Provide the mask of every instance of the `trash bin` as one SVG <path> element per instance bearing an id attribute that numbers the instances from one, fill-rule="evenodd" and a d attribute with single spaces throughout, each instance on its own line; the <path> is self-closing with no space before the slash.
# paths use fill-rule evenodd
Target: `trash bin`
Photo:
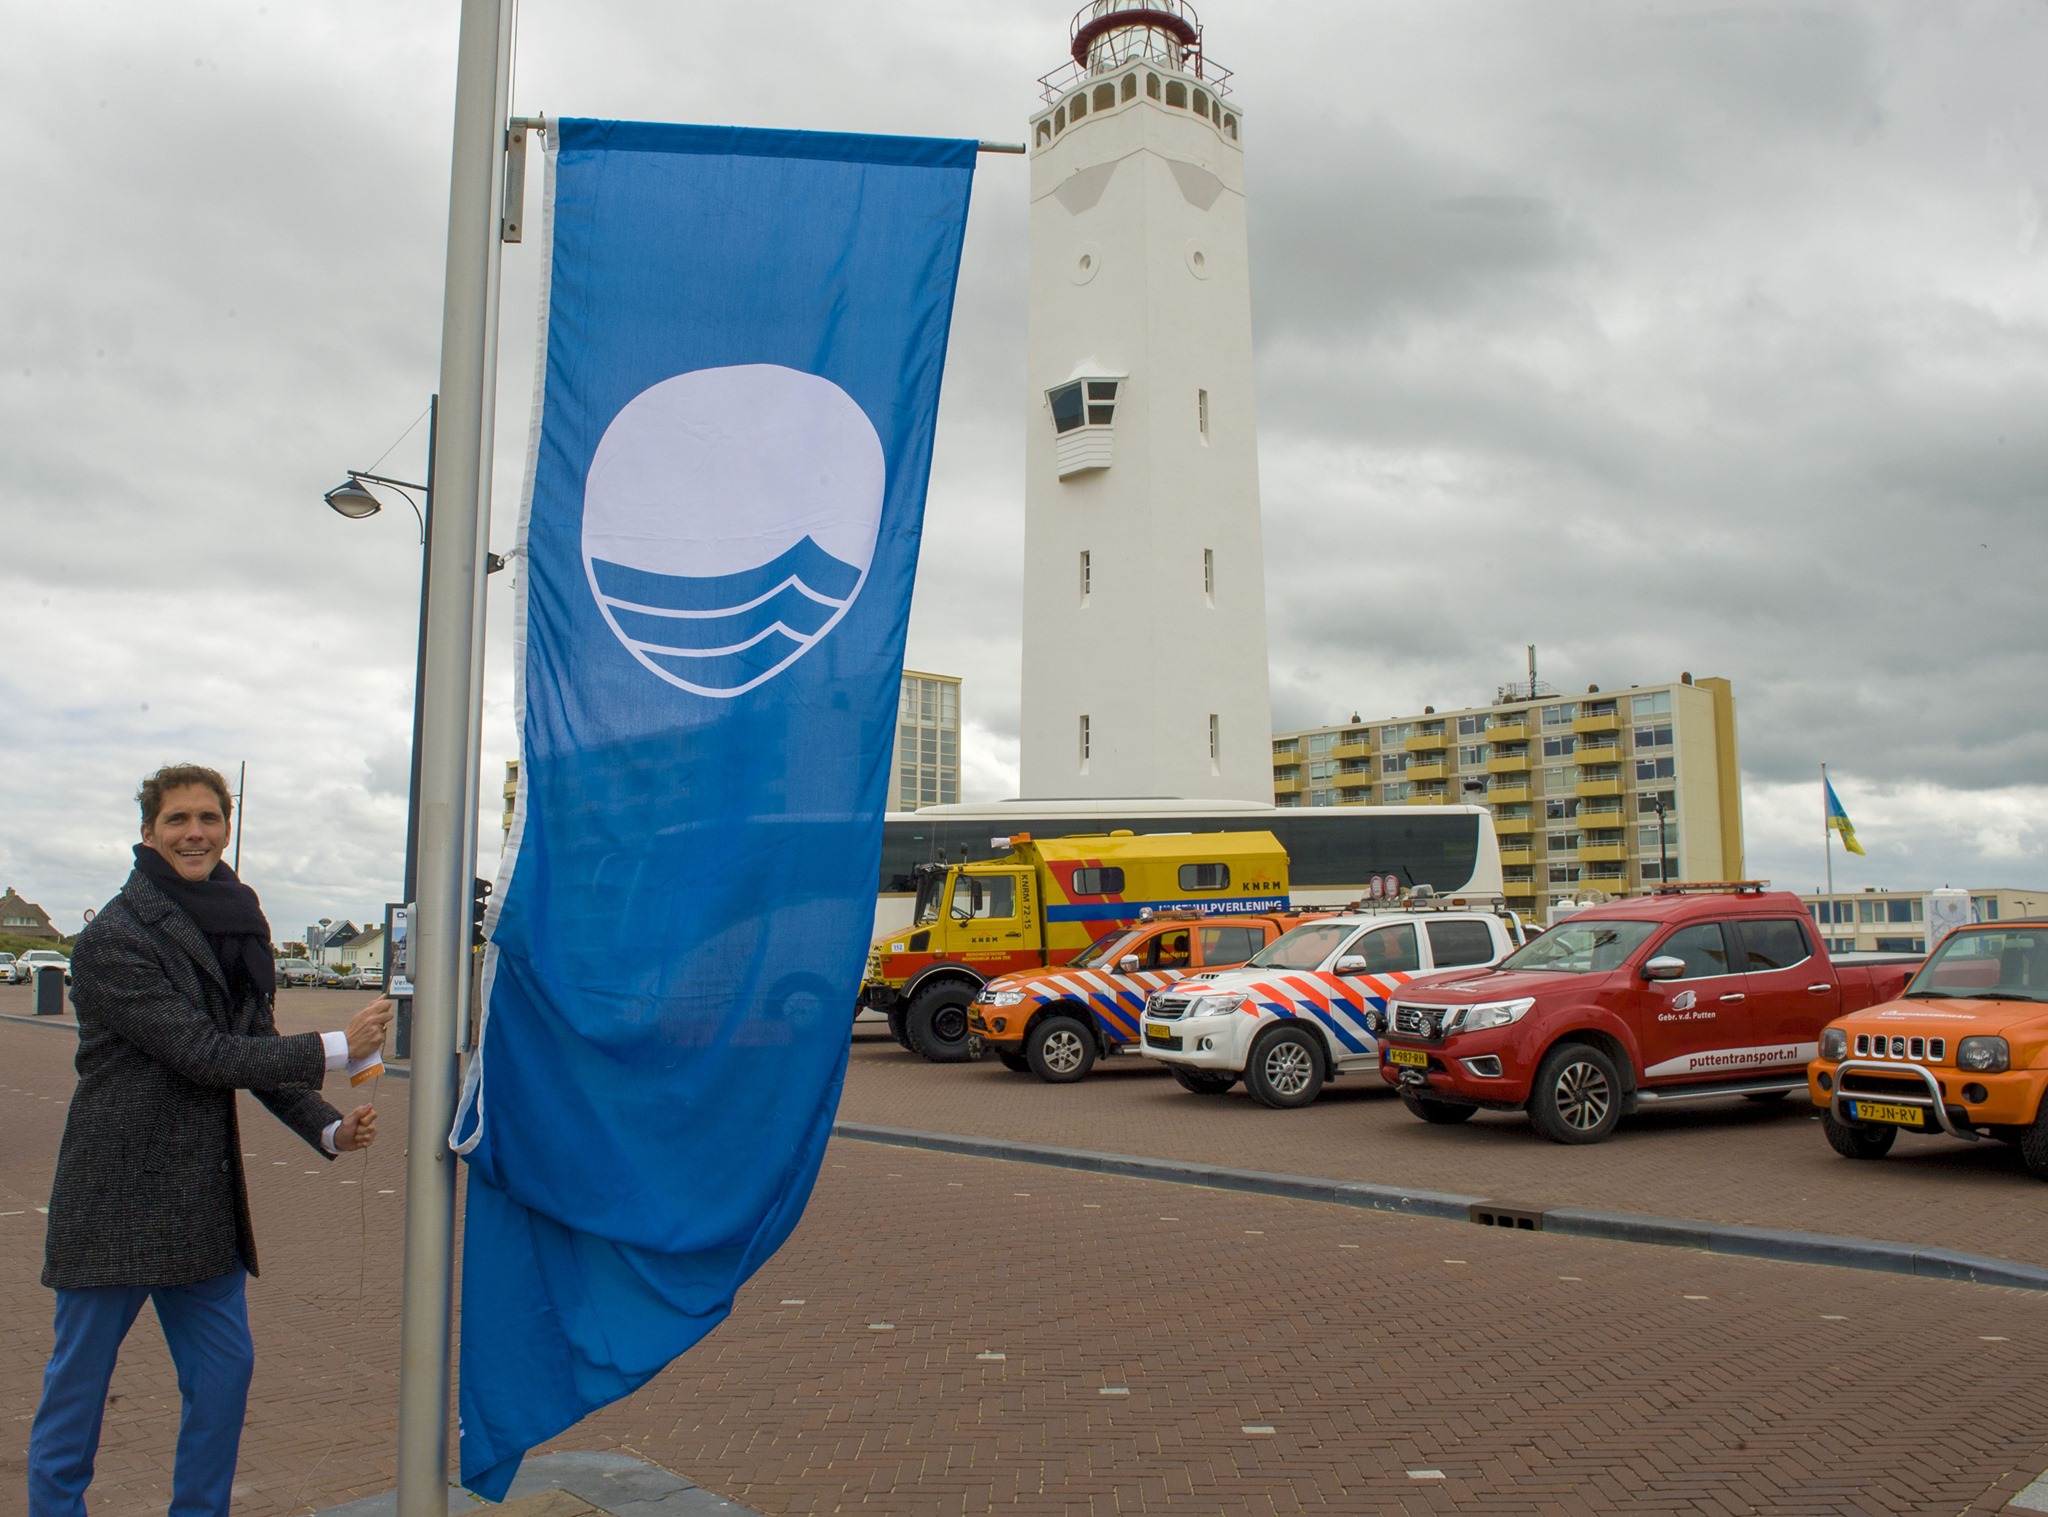
<path id="1" fill-rule="evenodd" d="M 65 984 L 62 966 L 39 967 L 35 974 L 35 1016 L 60 1016 L 64 1014 Z"/>

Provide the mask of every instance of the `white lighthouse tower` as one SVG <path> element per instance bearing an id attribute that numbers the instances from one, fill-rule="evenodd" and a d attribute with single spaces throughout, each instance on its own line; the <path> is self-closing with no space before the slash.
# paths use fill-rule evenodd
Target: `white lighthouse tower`
<path id="1" fill-rule="evenodd" d="M 1186 0 L 1093 0 L 1074 17 L 1070 63 L 1044 78 L 1046 107 L 1030 121 L 1031 195 L 1021 788 L 1025 798 L 1161 796 L 1271 802 L 1270 723 L 1241 117 L 1222 70 L 1204 58 L 1200 22 Z"/>

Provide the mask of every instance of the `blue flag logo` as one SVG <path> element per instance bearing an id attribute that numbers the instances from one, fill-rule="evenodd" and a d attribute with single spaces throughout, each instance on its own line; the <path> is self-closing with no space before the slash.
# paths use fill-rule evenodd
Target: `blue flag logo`
<path id="1" fill-rule="evenodd" d="M 501 1500 L 527 1450 L 643 1384 L 724 1320 L 742 1286 L 799 1224 L 831 1132 L 872 920 L 904 647 L 951 310 L 975 157 L 975 143 L 570 120 L 558 123 L 548 158 L 542 383 L 521 539 L 515 682 L 522 755 L 513 829 L 487 928 L 482 1039 L 467 1068 L 454 1145 L 466 1160 L 460 1335 L 460 1458 L 464 1484 Z"/>
<path id="2" fill-rule="evenodd" d="M 828 379 L 769 363 L 698 370 L 666 379 L 635 396 L 607 428 L 593 459 L 584 498 L 583 550 L 592 593 L 613 633 L 637 661 L 663 680 L 697 694 L 727 699 L 754 689 L 789 667 L 838 623 L 857 596 L 872 559 L 884 495 L 884 461 L 878 433 L 852 398 Z"/>

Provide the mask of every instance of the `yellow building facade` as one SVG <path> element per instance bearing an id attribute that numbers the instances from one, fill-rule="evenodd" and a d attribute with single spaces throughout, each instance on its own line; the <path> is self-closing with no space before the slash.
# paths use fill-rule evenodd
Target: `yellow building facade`
<path id="1" fill-rule="evenodd" d="M 1735 703 L 1728 680 L 1685 676 L 1669 684 L 1569 695 L 1546 692 L 1527 697 L 1508 689 L 1490 705 L 1278 733 L 1273 743 L 1275 804 L 1282 806 L 1482 803 L 1492 810 L 1510 905 L 1537 911 L 1595 890 L 1617 897 L 1653 887 L 1661 881 L 1742 878 L 1744 865 Z"/>

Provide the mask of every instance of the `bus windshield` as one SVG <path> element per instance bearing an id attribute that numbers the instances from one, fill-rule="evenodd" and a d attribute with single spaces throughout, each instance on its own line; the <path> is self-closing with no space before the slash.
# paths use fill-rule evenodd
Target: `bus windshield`
<path id="1" fill-rule="evenodd" d="M 1124 944 L 1136 938 L 1138 934 L 1129 928 L 1118 928 L 1102 936 L 1068 963 L 1070 968 L 1093 969 L 1113 964 Z"/>
<path id="2" fill-rule="evenodd" d="M 1567 920 L 1508 957 L 1499 967 L 1503 970 L 1527 970 L 1573 973 L 1606 973 L 1620 966 L 1658 927 L 1656 922 L 1602 919 L 1589 921 Z"/>
<path id="3" fill-rule="evenodd" d="M 1316 968 L 1347 938 L 1358 929 L 1356 924 L 1314 923 L 1297 927 L 1282 935 L 1248 961 L 1247 967 L 1295 970 L 1311 970 Z"/>

